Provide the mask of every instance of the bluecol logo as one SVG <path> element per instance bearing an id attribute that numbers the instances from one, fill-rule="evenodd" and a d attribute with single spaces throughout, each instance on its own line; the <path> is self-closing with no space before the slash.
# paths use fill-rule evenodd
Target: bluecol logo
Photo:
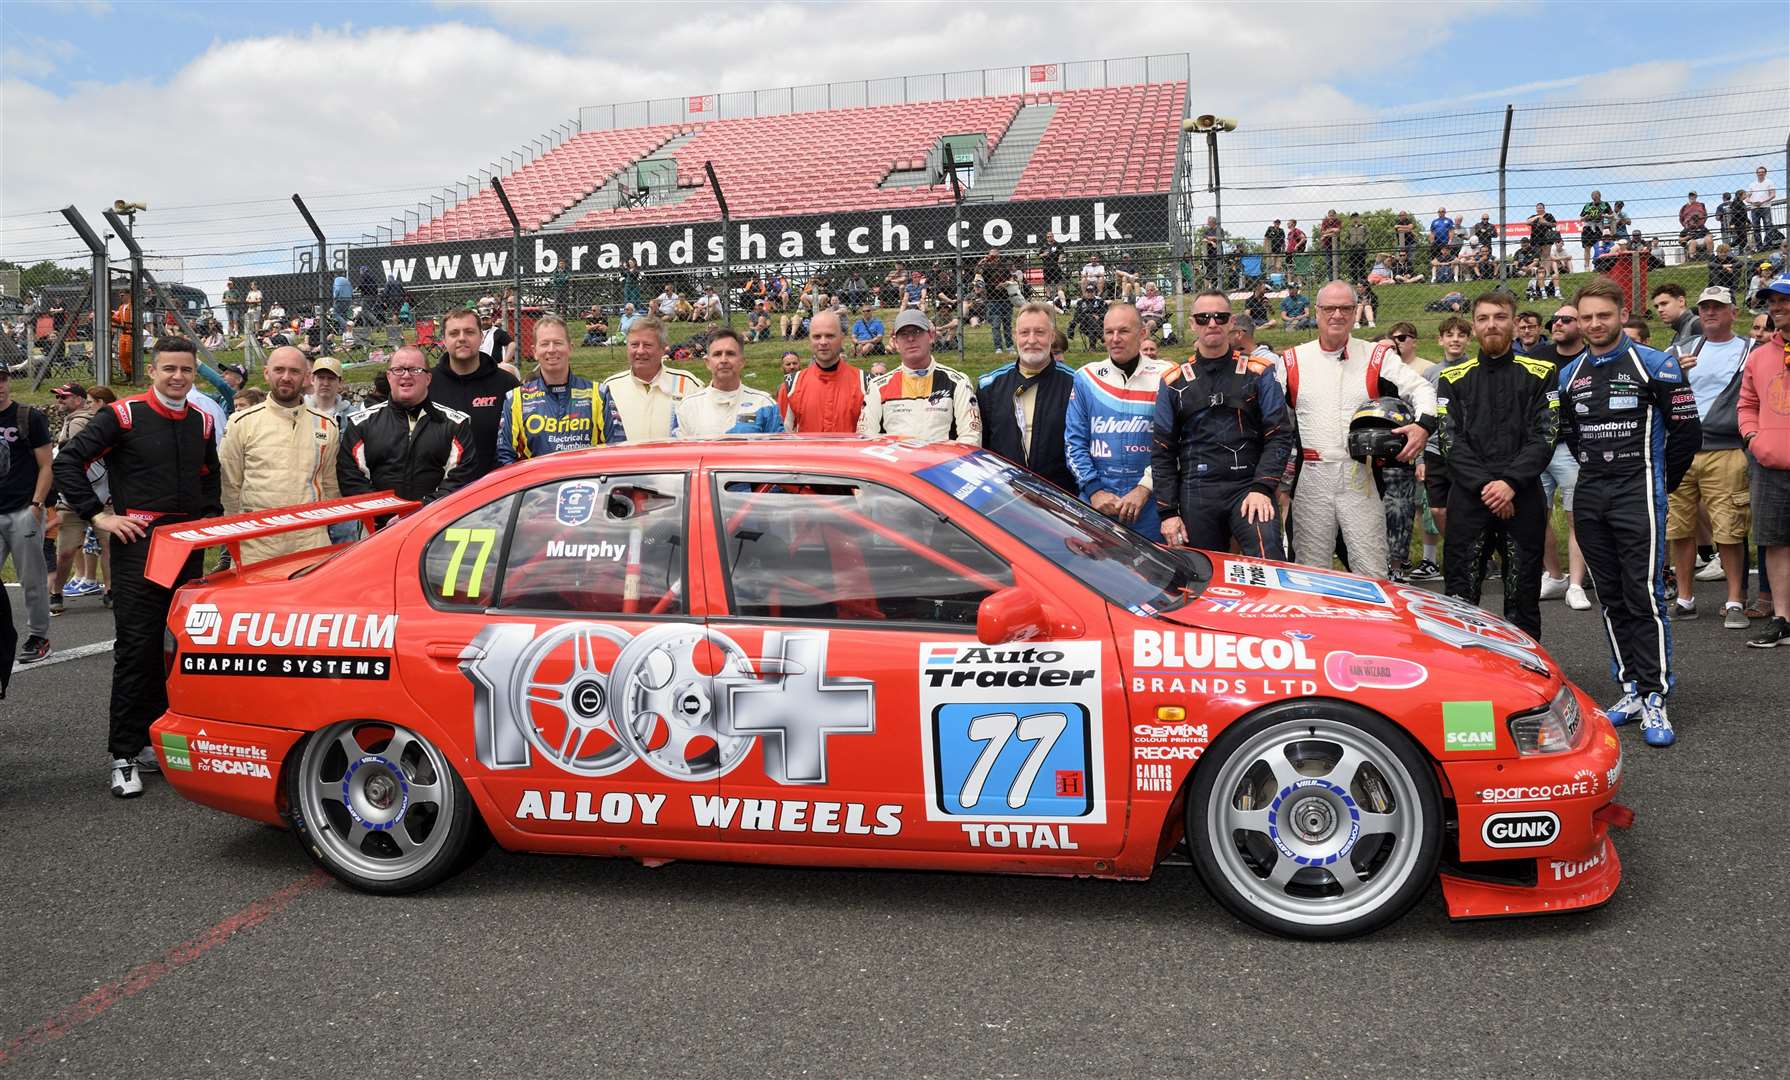
<path id="1" fill-rule="evenodd" d="M 561 484 L 557 492 L 556 519 L 560 524 L 571 527 L 581 526 L 587 523 L 593 515 L 597 490 L 594 484 L 579 482 Z"/>

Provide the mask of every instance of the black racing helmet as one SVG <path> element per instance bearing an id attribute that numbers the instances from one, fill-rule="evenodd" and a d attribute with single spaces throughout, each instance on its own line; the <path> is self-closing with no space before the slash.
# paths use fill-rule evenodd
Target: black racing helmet
<path id="1" fill-rule="evenodd" d="M 1347 448 L 1351 457 L 1366 464 L 1378 466 L 1394 463 L 1406 445 L 1405 437 L 1394 430 L 1416 422 L 1416 418 L 1409 406 L 1398 397 L 1384 396 L 1365 401 L 1353 414 L 1347 436 Z"/>

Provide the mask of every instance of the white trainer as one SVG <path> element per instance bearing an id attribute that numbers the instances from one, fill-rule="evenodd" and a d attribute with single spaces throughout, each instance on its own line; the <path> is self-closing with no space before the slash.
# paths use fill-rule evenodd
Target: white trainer
<path id="1" fill-rule="evenodd" d="M 113 795 L 120 798 L 132 798 L 142 795 L 143 787 L 136 762 L 123 758 L 114 758 L 111 763 L 111 779 L 110 790 Z"/>
<path id="2" fill-rule="evenodd" d="M 1695 580 L 1705 582 L 1723 580 L 1725 576 L 1720 554 L 1719 553 L 1701 568 L 1695 571 L 1694 576 Z"/>
<path id="3" fill-rule="evenodd" d="M 1565 603 L 1571 610 L 1589 610 L 1592 605 L 1583 587 L 1575 585 L 1567 589 L 1565 595 Z"/>
<path id="4" fill-rule="evenodd" d="M 1569 580 L 1567 576 L 1553 577 L 1544 572 L 1541 585 L 1540 599 L 1545 600 L 1561 599 L 1569 590 Z"/>

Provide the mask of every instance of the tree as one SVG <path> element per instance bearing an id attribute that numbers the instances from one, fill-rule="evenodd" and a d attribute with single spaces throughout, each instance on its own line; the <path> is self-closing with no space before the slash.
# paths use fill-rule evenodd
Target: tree
<path id="1" fill-rule="evenodd" d="M 46 286 L 57 285 L 70 285 L 88 287 L 91 273 L 85 268 L 68 268 L 49 261 L 42 261 L 26 267 L 0 258 L 0 272 L 15 271 L 19 274 L 21 299 L 33 295 Z"/>

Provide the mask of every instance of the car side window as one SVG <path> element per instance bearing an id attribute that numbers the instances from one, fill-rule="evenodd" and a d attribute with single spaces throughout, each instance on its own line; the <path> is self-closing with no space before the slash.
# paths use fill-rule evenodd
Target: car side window
<path id="1" fill-rule="evenodd" d="M 730 608 L 735 617 L 922 622 L 974 626 L 980 600 L 1013 582 L 1010 567 L 945 517 L 898 490 L 869 482 L 832 478 L 752 477 L 734 474 L 717 477 L 717 505 Z"/>
<path id="2" fill-rule="evenodd" d="M 425 594 L 435 606 L 481 610 L 492 605 L 496 595 L 496 581 L 515 497 L 507 496 L 460 517 L 436 535 L 426 547 L 423 563 Z"/>
<path id="3" fill-rule="evenodd" d="M 566 479 L 522 492 L 516 524 L 504 561 L 501 608 L 617 614 L 679 615 L 685 612 L 685 476 L 672 473 Z"/>

